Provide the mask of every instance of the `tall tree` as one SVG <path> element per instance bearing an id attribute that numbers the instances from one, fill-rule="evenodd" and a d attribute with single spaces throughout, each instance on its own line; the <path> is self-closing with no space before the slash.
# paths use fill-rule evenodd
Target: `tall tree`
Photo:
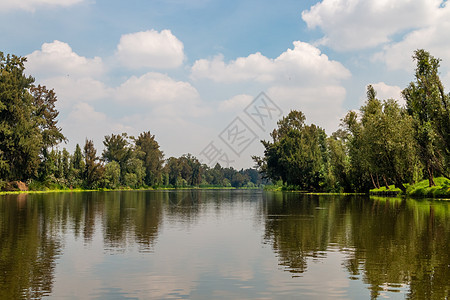
<path id="1" fill-rule="evenodd" d="M 350 172 L 350 160 L 348 154 L 348 133 L 341 129 L 339 129 L 331 135 L 327 140 L 328 149 L 330 158 L 331 170 L 333 174 L 336 181 L 335 185 L 337 190 L 338 191 L 352 192 L 351 180 L 349 176 Z"/>
<path id="2" fill-rule="evenodd" d="M 325 170 L 324 159 L 326 155 L 326 135 L 323 129 L 314 125 L 304 125 L 305 117 L 303 113 L 299 111 L 291 111 L 289 114 L 278 121 L 278 127 L 272 133 L 273 142 L 262 141 L 265 148 L 264 158 L 253 157 L 255 161 L 259 166 L 261 171 L 265 172 L 267 177 L 275 181 L 281 179 L 285 184 L 298 186 L 303 189 L 310 190 L 322 190 L 324 187 L 324 180 Z"/>
<path id="3" fill-rule="evenodd" d="M 145 183 L 150 186 L 160 183 L 161 179 L 162 172 L 164 160 L 164 156 L 163 152 L 159 148 L 159 143 L 155 140 L 155 136 L 151 134 L 149 130 L 140 134 L 135 141 L 136 151 L 141 153 L 140 157 L 144 163 L 145 171 Z"/>
<path id="4" fill-rule="evenodd" d="M 58 112 L 55 107 L 56 96 L 53 90 L 48 90 L 43 86 L 33 86 L 34 78 L 24 74 L 26 58 L 13 55 L 5 55 L 0 51 L 0 170 L 0 177 L 9 180 L 25 180 L 36 176 L 40 163 L 45 164 L 48 154 L 48 149 L 65 140 L 64 136 L 61 132 L 61 128 L 57 127 L 57 120 Z M 44 171 L 49 168 L 43 167 Z"/>
<path id="5" fill-rule="evenodd" d="M 412 119 L 398 104 L 395 100 L 391 99 L 382 102 L 376 98 L 376 93 L 372 86 L 368 85 L 368 98 L 364 106 L 361 107 L 362 117 L 362 132 L 363 148 L 368 162 L 373 173 L 379 174 L 383 177 L 383 181 L 389 181 L 393 183 L 405 193 L 406 189 L 403 183 L 412 181 L 414 172 L 414 168 L 417 164 L 416 147 L 412 123 Z"/>
<path id="6" fill-rule="evenodd" d="M 361 123 L 358 119 L 358 114 L 354 111 L 350 111 L 344 118 L 341 125 L 347 134 L 348 142 L 348 154 L 350 166 L 349 167 L 349 176 L 351 184 L 351 191 L 368 191 L 371 187 L 371 183 L 375 187 L 379 187 L 370 168 L 365 149 L 366 144 L 364 143 L 363 136 L 363 128 Z"/>
<path id="7" fill-rule="evenodd" d="M 92 140 L 86 140 L 84 150 L 85 165 L 84 172 L 84 178 L 85 184 L 88 188 L 92 188 L 97 187 L 101 178 L 103 174 L 103 169 L 101 163 L 99 162 L 99 158 L 96 154 L 96 150 Z"/>
<path id="8" fill-rule="evenodd" d="M 39 130 L 34 113 L 35 108 L 33 98 L 29 91 L 34 81 L 33 77 L 24 75 L 24 65 L 26 58 L 13 55 L 6 56 L 0 51 L 0 162 L 0 177 L 9 180 L 25 180 L 37 174 L 37 169 L 40 162 L 39 153 L 43 144 L 42 135 Z"/>
<path id="9" fill-rule="evenodd" d="M 56 125 L 58 122 L 57 118 L 59 114 L 55 106 L 57 99 L 53 89 L 49 90 L 44 86 L 39 85 L 30 87 L 30 91 L 33 97 L 33 104 L 35 108 L 34 114 L 37 124 L 41 131 L 43 143 L 43 151 L 47 151 L 49 147 L 53 147 L 66 140 L 65 136 L 61 133 L 62 129 Z"/>
<path id="10" fill-rule="evenodd" d="M 408 113 L 413 117 L 414 121 L 415 135 L 419 149 L 420 157 L 425 166 L 426 173 L 429 181 L 429 186 L 434 186 L 434 176 L 445 170 L 444 161 L 444 157 L 449 154 L 450 140 L 450 109 L 449 96 L 444 93 L 444 88 L 439 77 L 439 70 L 440 60 L 434 57 L 424 50 L 420 49 L 415 51 L 413 58 L 416 62 L 415 77 L 415 82 L 411 82 L 408 87 L 403 90 L 402 94 L 406 101 Z"/>
<path id="11" fill-rule="evenodd" d="M 105 136 L 105 140 L 103 142 L 105 148 L 102 154 L 103 159 L 107 162 L 115 161 L 120 164 L 121 170 L 125 170 L 127 162 L 130 158 L 132 154 L 132 150 L 129 143 L 127 133 L 123 133 L 121 134 L 112 134 L 109 136 Z"/>

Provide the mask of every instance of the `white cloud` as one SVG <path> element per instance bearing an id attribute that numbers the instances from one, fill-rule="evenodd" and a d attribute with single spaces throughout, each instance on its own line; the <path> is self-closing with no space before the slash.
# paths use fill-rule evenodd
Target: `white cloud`
<path id="1" fill-rule="evenodd" d="M 19 9 L 22 10 L 33 11 L 38 8 L 46 6 L 61 6 L 66 7 L 74 5 L 82 2 L 85 0 L 0 0 L 0 11 L 6 11 Z"/>
<path id="2" fill-rule="evenodd" d="M 316 4 L 309 9 L 302 12 L 302 17 L 309 28 L 313 29 L 318 27 L 325 33 L 320 43 L 341 51 L 371 48 L 386 43 L 390 42 L 395 34 L 401 34 L 406 31 L 425 26 L 434 20 L 442 11 L 442 0 L 419 0 L 415 1 L 405 0 L 398 0 L 394 1 L 388 0 L 375 1 L 367 0 L 324 0 Z"/>
<path id="3" fill-rule="evenodd" d="M 112 89 L 106 86 L 103 82 L 90 78 L 72 78 L 65 76 L 56 77 L 45 79 L 39 82 L 41 84 L 54 89 L 58 99 L 57 105 L 58 109 L 64 108 L 78 102 L 89 102 L 106 98 L 112 95 Z"/>
<path id="4" fill-rule="evenodd" d="M 39 77 L 63 76 L 74 77 L 96 77 L 104 73 L 104 66 L 101 57 L 88 58 L 81 56 L 74 52 L 68 44 L 57 40 L 53 42 L 51 43 L 45 43 L 42 45 L 41 50 L 37 50 L 27 56 L 26 70 L 34 76 Z"/>
<path id="5" fill-rule="evenodd" d="M 377 94 L 377 99 L 384 100 L 390 99 L 394 99 L 398 101 L 400 104 L 404 104 L 404 102 L 401 93 L 402 89 L 398 86 L 394 86 L 388 85 L 383 82 L 373 83 L 372 85 L 375 90 Z"/>
<path id="6" fill-rule="evenodd" d="M 231 98 L 221 102 L 219 104 L 218 110 L 221 111 L 241 111 L 243 110 L 253 101 L 254 97 L 250 95 L 244 94 L 241 94 L 234 96 Z"/>
<path id="7" fill-rule="evenodd" d="M 450 47 L 450 39 L 443 35 L 444 32 L 450 32 L 450 7 L 448 4 L 446 7 L 441 9 L 439 15 L 428 26 L 412 31 L 399 42 L 389 44 L 384 47 L 382 51 L 378 53 L 374 56 L 376 60 L 383 61 L 389 69 L 393 70 L 398 69 L 403 69 L 412 72 L 415 64 L 412 59 L 413 52 L 417 49 L 424 49 L 428 51 L 434 56 L 442 59 L 442 66 L 450 67 L 450 53 L 448 50 Z"/>
<path id="8" fill-rule="evenodd" d="M 303 112 L 307 118 L 306 123 L 308 124 L 313 123 L 327 131 L 328 135 L 338 129 L 341 117 L 345 112 L 342 106 L 346 96 L 346 89 L 337 85 L 327 85 L 318 87 L 312 86 L 297 87 L 291 86 L 273 86 L 268 91 L 268 95 L 283 109 L 283 115 L 287 115 L 290 110 L 299 110 Z"/>
<path id="9" fill-rule="evenodd" d="M 133 126 L 126 126 L 119 120 L 108 117 L 106 113 L 102 112 L 96 111 L 93 106 L 83 102 L 74 105 L 73 109 L 65 119 L 61 120 L 60 124 L 63 129 L 63 134 L 69 138 L 69 149 L 75 148 L 75 144 L 78 143 L 83 147 L 85 139 L 92 139 L 97 150 L 98 150 L 97 155 L 100 155 L 103 148 L 102 142 L 104 138 L 104 136 L 113 133 L 129 132 L 133 130 Z"/>
<path id="10" fill-rule="evenodd" d="M 150 72 L 139 77 L 133 76 L 117 88 L 116 95 L 117 99 L 124 101 L 129 101 L 138 102 L 142 104 L 148 104 L 158 102 L 162 103 L 166 102 L 185 101 L 189 101 L 200 98 L 197 90 L 192 85 L 187 82 L 180 81 L 176 81 L 165 74 Z"/>
<path id="11" fill-rule="evenodd" d="M 207 78 L 217 82 L 232 83 L 230 82 L 252 81 L 266 83 L 282 82 L 285 84 L 289 84 L 307 83 L 319 80 L 325 81 L 345 79 L 349 77 L 350 73 L 343 65 L 336 61 L 331 61 L 326 55 L 321 53 L 319 49 L 307 43 L 296 41 L 294 43 L 294 49 L 289 49 L 276 58 L 272 59 L 266 57 L 259 53 L 252 54 L 246 57 L 241 57 L 228 63 L 224 63 L 223 56 L 217 56 L 211 60 L 202 59 L 195 62 L 192 68 L 191 78 L 196 79 Z"/>
<path id="12" fill-rule="evenodd" d="M 153 30 L 149 30 L 149 31 L 126 34 L 122 36 L 118 45 L 116 55 L 120 62 L 125 66 L 132 69 L 149 68 L 158 68 L 165 69 L 178 67 L 182 65 L 184 58 L 184 44 L 169 30 L 163 30 L 160 32 Z"/>

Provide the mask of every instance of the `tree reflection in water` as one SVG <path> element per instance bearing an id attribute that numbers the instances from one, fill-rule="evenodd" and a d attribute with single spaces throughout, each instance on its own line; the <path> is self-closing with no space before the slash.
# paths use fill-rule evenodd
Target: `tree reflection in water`
<path id="1" fill-rule="evenodd" d="M 409 285 L 408 297 L 414 299 L 442 299 L 450 296 L 450 258 L 448 245 L 450 245 L 450 206 L 448 202 L 434 202 L 388 198 L 313 196 L 290 193 L 266 193 L 263 208 L 266 220 L 264 240 L 271 245 L 279 257 L 280 264 L 288 271 L 297 274 L 305 273 L 312 258 L 325 257 L 327 252 L 337 249 L 348 254 L 344 266 L 351 279 L 361 279 L 370 286 L 372 298 L 378 297 L 383 290 L 398 291 L 401 286 Z"/>
<path id="2" fill-rule="evenodd" d="M 385 291 L 408 290 L 407 297 L 413 299 L 440 299 L 450 297 L 450 258 L 448 246 L 450 242 L 450 203 L 384 198 L 320 196 L 311 196 L 292 193 L 181 190 L 147 192 L 143 191 L 63 193 L 0 196 L 0 299 L 41 298 L 51 294 L 55 280 L 55 270 L 59 257 L 70 250 L 64 244 L 77 239 L 89 246 L 99 240 L 103 253 L 126 252 L 130 247 L 134 252 L 143 253 L 154 252 L 162 227 L 175 228 L 179 237 L 184 234 L 213 225 L 204 221 L 212 214 L 218 217 L 209 218 L 217 227 L 219 220 L 225 222 L 221 234 L 225 234 L 235 255 L 248 250 L 239 248 L 240 244 L 232 239 L 233 234 L 225 231 L 228 226 L 226 215 L 238 211 L 254 214 L 253 226 L 260 235 L 262 231 L 264 242 L 271 245 L 284 269 L 295 277 L 304 275 L 312 261 L 321 261 L 331 257 L 330 252 L 343 252 L 342 269 L 348 274 L 348 278 L 364 282 L 370 290 L 372 298 L 381 297 Z M 192 247 L 192 253 L 180 253 L 180 260 L 189 259 L 189 255 L 198 255 L 199 248 Z M 257 264 L 268 266 L 273 254 L 268 250 L 268 261 L 262 261 Z M 198 278 L 202 277 L 204 269 L 187 271 L 197 272 Z M 206 246 L 220 252 L 216 245 L 209 245 L 204 240 Z M 219 286 L 225 279 L 216 274 Z M 252 280 L 259 283 L 259 276 L 256 272 Z M 173 274 L 168 274 L 174 277 L 174 285 L 180 279 Z M 180 246 L 180 240 L 174 240 L 175 247 Z M 158 253 L 158 257 L 170 260 L 164 257 L 164 253 Z M 187 279 L 187 286 L 196 285 Z M 189 237 L 182 236 L 183 240 L 189 242 Z M 221 241 L 221 236 L 216 236 L 215 241 Z M 222 266 L 220 261 L 214 262 L 218 266 Z M 195 260 L 201 263 L 206 258 Z"/>

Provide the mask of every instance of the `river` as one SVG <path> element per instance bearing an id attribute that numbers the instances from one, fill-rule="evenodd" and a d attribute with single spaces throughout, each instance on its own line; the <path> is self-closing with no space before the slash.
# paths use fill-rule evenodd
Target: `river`
<path id="1" fill-rule="evenodd" d="M 0 196 L 0 299 L 297 299 L 450 299 L 450 202 L 361 196 L 313 196 L 294 193 L 268 192 L 253 190 L 183 190 L 179 191 L 138 191 L 25 194 Z"/>

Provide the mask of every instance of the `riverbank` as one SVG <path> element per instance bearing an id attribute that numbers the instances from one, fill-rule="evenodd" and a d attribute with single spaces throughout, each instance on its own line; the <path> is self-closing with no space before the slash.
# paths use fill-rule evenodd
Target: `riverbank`
<path id="1" fill-rule="evenodd" d="M 79 189 L 81 188 L 71 189 L 67 188 L 63 189 L 54 189 L 38 190 L 16 191 L 0 191 L 0 195 L 17 194 L 34 194 L 49 193 L 86 192 L 93 192 L 98 191 L 96 192 L 115 191 L 149 191 L 156 190 L 154 191 L 161 190 L 190 190 L 194 189 L 201 190 L 237 190 L 235 189 L 246 190 L 252 189 L 256 190 L 262 188 L 256 187 L 253 188 L 245 187 L 238 188 L 234 187 L 230 187 L 208 186 L 195 186 L 191 187 L 152 187 L 134 188 L 136 189 L 130 188 L 106 189 L 105 188 L 97 189 Z"/>
<path id="2" fill-rule="evenodd" d="M 445 198 L 450 200 L 450 180 L 444 177 L 439 177 L 434 179 L 436 185 L 432 187 L 429 187 L 429 183 L 427 179 L 419 182 L 413 185 L 405 184 L 406 192 L 404 193 L 398 188 L 393 185 L 389 186 L 389 188 L 383 187 L 379 189 L 374 189 L 370 190 L 370 195 L 389 196 L 400 196 L 405 195 L 409 197 L 424 198 Z"/>

